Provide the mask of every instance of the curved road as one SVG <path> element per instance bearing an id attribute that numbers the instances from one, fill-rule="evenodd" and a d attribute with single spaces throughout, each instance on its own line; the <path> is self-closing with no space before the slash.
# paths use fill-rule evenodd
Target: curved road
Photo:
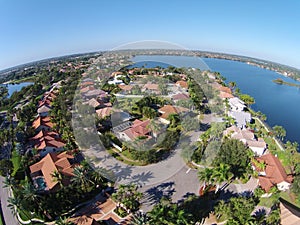
<path id="1" fill-rule="evenodd" d="M 92 149 L 83 151 L 84 155 L 90 158 L 96 167 L 98 166 L 106 169 L 114 173 L 116 182 L 119 184 L 134 183 L 140 186 L 145 186 L 158 184 L 163 182 L 176 174 L 184 168 L 186 168 L 185 163 L 181 155 L 181 149 L 177 148 L 173 153 L 173 154 L 166 159 L 158 163 L 144 166 L 131 166 L 124 163 L 118 160 L 113 157 L 105 150 L 100 151 L 96 149 Z M 189 143 L 195 142 L 198 138 L 201 132 L 194 132 L 189 136 L 190 140 Z"/>

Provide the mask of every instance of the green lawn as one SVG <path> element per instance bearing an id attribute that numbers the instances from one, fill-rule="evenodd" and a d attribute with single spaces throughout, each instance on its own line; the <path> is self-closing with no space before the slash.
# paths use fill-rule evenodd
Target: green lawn
<path id="1" fill-rule="evenodd" d="M 266 198 L 261 197 L 260 199 L 260 203 L 259 201 L 258 205 L 268 207 L 266 208 L 271 208 L 275 203 L 277 200 L 277 198 L 274 194 L 269 197 L 264 197 Z"/>
<path id="2" fill-rule="evenodd" d="M 300 201 L 297 201 L 293 193 L 292 194 L 288 192 L 281 192 L 280 195 L 281 198 L 285 200 L 298 207 L 299 209 L 300 207 Z"/>
<path id="3" fill-rule="evenodd" d="M 1 215 L 0 218 L 0 225 L 3 225 L 3 219 Z"/>
<path id="4" fill-rule="evenodd" d="M 13 177 L 19 169 L 20 167 L 21 157 L 15 150 L 12 152 L 12 156 L 11 160 L 13 164 L 13 169 L 14 167 L 12 175 Z"/>

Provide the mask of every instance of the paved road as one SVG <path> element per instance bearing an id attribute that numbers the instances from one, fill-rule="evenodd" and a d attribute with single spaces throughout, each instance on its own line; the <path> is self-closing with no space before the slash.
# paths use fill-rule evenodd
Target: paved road
<path id="1" fill-rule="evenodd" d="M 132 183 L 132 182 L 140 186 L 152 185 L 161 183 L 179 172 L 183 168 L 185 168 L 185 163 L 181 155 L 181 149 L 178 148 L 172 152 L 174 153 L 166 159 L 157 163 L 144 166 L 131 166 L 119 161 L 113 157 L 105 150 L 101 150 L 97 149 L 91 150 L 83 151 L 84 155 L 89 157 L 93 162 L 95 166 L 103 167 L 114 173 L 115 175 L 116 182 L 120 184 Z M 193 132 L 189 139 L 189 143 L 196 141 L 200 134 L 200 132 Z"/>
<path id="2" fill-rule="evenodd" d="M 0 175 L 0 192 L 1 204 L 4 217 L 5 223 L 7 225 L 19 225 L 19 223 L 15 216 L 13 214 L 10 208 L 7 207 L 8 204 L 7 201 L 10 196 L 10 192 L 8 188 L 4 188 L 3 185 L 4 177 L 1 177 Z"/>

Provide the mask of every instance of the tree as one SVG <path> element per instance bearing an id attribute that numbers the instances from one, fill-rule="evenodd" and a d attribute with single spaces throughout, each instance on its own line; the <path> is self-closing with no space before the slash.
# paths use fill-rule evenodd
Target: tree
<path id="1" fill-rule="evenodd" d="M 266 224 L 269 225 L 279 225 L 281 221 L 280 216 L 280 209 L 278 207 L 275 209 L 273 209 L 266 219 Z"/>
<path id="2" fill-rule="evenodd" d="M 204 190 L 207 184 L 210 185 L 214 183 L 213 172 L 215 171 L 211 168 L 206 167 L 204 170 L 200 170 L 198 171 L 198 175 L 199 181 L 203 181 L 204 182 L 203 187 Z"/>
<path id="3" fill-rule="evenodd" d="M 230 166 L 230 170 L 234 177 L 238 177 L 239 178 L 251 172 L 250 157 L 251 153 L 249 149 L 240 141 L 235 139 L 225 139 L 220 148 L 215 159 L 214 160 L 213 165 L 217 166 L 221 164 L 222 163 L 226 164 Z"/>
<path id="4" fill-rule="evenodd" d="M 245 94 L 240 94 L 239 97 L 241 100 L 245 102 L 245 104 L 249 105 L 247 106 L 251 105 L 255 103 L 255 99 L 249 95 Z"/>
<path id="5" fill-rule="evenodd" d="M 143 194 L 137 191 L 137 186 L 133 184 L 129 184 L 131 185 L 120 185 L 117 191 L 117 192 L 112 194 L 112 198 L 116 201 L 121 203 L 125 206 L 127 210 L 129 210 L 133 212 L 139 209 L 140 204 L 139 200 L 140 201 L 143 195 Z"/>
<path id="6" fill-rule="evenodd" d="M 213 169 L 213 173 L 212 175 L 214 179 L 216 184 L 217 184 L 216 192 L 218 192 L 220 186 L 223 182 L 231 180 L 233 177 L 232 171 L 231 173 L 230 170 L 230 166 L 227 164 L 222 163 Z"/>
<path id="7" fill-rule="evenodd" d="M 53 178 L 53 181 L 58 183 L 61 188 L 64 186 L 63 183 L 63 177 L 61 173 L 56 170 L 57 171 L 55 171 L 51 174 Z"/>
<path id="8" fill-rule="evenodd" d="M 214 210 L 214 214 L 215 214 L 217 219 L 219 219 L 223 216 L 225 216 L 229 215 L 230 211 L 229 213 L 230 208 L 227 205 L 224 200 L 221 200 L 215 205 Z"/>
<path id="9" fill-rule="evenodd" d="M 236 86 L 236 82 L 235 82 L 232 81 L 228 83 L 229 87 L 232 89 L 234 89 Z"/>
<path id="10" fill-rule="evenodd" d="M 153 209 L 149 212 L 149 219 L 150 223 L 148 224 L 154 224 L 167 225 L 171 224 L 178 225 L 187 225 L 194 224 L 193 220 L 192 215 L 188 213 L 183 209 L 181 209 L 178 205 L 174 203 L 170 203 L 169 201 L 165 202 L 161 201 L 159 204 L 155 205 Z"/>
<path id="11" fill-rule="evenodd" d="M 134 225 L 148 225 L 149 223 L 149 218 L 146 213 L 144 213 L 140 211 L 139 211 L 135 213 L 134 213 L 131 220 L 131 224 Z"/>
<path id="12" fill-rule="evenodd" d="M 88 190 L 88 185 L 92 183 L 89 176 L 88 171 L 87 169 L 82 166 L 78 166 L 74 168 L 74 175 L 71 180 L 75 183 L 75 184 L 80 185 L 82 191 L 87 192 Z"/>
<path id="13" fill-rule="evenodd" d="M 286 130 L 281 126 L 276 125 L 271 129 L 273 129 L 275 136 L 282 140 L 283 140 L 286 135 Z"/>
<path id="14" fill-rule="evenodd" d="M 11 172 L 13 169 L 13 165 L 11 161 L 7 159 L 3 159 L 1 160 L 0 161 L 0 175 L 2 176 L 6 176 L 11 173 Z"/>

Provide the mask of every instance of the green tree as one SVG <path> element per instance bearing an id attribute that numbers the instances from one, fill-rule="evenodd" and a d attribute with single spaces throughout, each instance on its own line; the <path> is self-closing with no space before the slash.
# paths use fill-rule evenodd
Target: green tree
<path id="1" fill-rule="evenodd" d="M 216 184 L 217 184 L 216 191 L 217 193 L 219 189 L 221 184 L 226 181 L 230 181 L 233 177 L 233 173 L 230 171 L 231 169 L 229 165 L 227 164 L 222 163 L 213 169 L 213 173 L 212 175 L 214 179 Z"/>
<path id="2" fill-rule="evenodd" d="M 251 153 L 249 149 L 240 141 L 235 139 L 225 139 L 221 146 L 213 163 L 216 166 L 221 164 L 222 163 L 226 164 L 230 166 L 230 170 L 231 172 L 234 176 L 239 178 L 251 172 L 250 157 Z"/>
<path id="3" fill-rule="evenodd" d="M 11 173 L 11 172 L 13 169 L 13 165 L 11 161 L 7 159 L 3 159 L 1 160 L 0 161 L 0 175 L 2 176 L 6 176 Z"/>
<path id="4" fill-rule="evenodd" d="M 140 201 L 143 195 L 142 193 L 137 191 L 137 186 L 133 184 L 129 184 L 131 185 L 120 185 L 118 188 L 117 192 L 112 194 L 112 198 L 116 201 L 122 203 L 126 208 L 126 209 L 131 211 L 132 212 L 138 211 L 140 204 L 139 200 Z"/>
<path id="5" fill-rule="evenodd" d="M 283 140 L 286 135 L 286 130 L 281 126 L 276 125 L 272 128 L 275 135 L 277 137 L 282 140 Z"/>
<path id="6" fill-rule="evenodd" d="M 198 177 L 200 182 L 204 182 L 203 185 L 204 190 L 207 185 L 211 185 L 215 183 L 215 181 L 213 175 L 214 170 L 211 168 L 206 167 L 204 170 L 199 170 L 198 173 Z"/>
<path id="7" fill-rule="evenodd" d="M 239 97 L 241 100 L 245 102 L 245 104 L 247 104 L 249 106 L 255 103 L 255 99 L 249 95 L 245 94 L 240 94 Z"/>

